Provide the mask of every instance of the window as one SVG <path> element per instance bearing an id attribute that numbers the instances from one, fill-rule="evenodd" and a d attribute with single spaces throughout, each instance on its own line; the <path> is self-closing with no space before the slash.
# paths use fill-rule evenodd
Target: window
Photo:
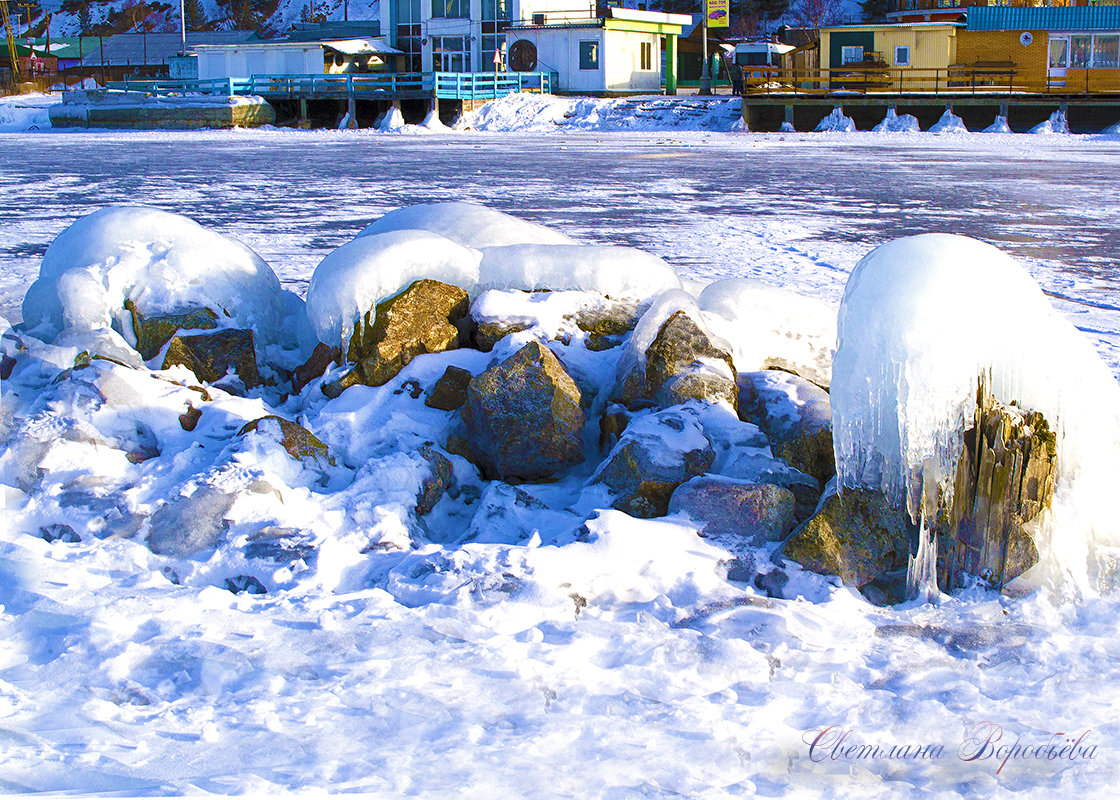
<path id="1" fill-rule="evenodd" d="M 910 66 L 910 46 L 896 46 L 894 58 L 896 66 Z"/>
<path id="2" fill-rule="evenodd" d="M 595 40 L 579 41 L 579 58 L 581 70 L 595 70 L 599 69 L 599 42 Z"/>
<path id="3" fill-rule="evenodd" d="M 652 44 L 648 42 L 643 42 L 640 46 L 640 69 L 646 71 L 652 70 Z"/>
<path id="4" fill-rule="evenodd" d="M 468 37 L 433 36 L 432 41 L 433 45 L 433 63 L 434 71 L 451 72 L 471 72 L 471 62 L 470 43 Z"/>
<path id="5" fill-rule="evenodd" d="M 1092 35 L 1072 35 L 1070 38 L 1070 53 L 1069 66 L 1072 68 L 1086 68 L 1090 66 Z"/>
<path id="6" fill-rule="evenodd" d="M 421 37 L 420 0 L 395 0 L 396 24 L 396 41 L 393 45 L 405 54 L 403 58 L 404 64 L 403 69 L 407 72 L 421 72 Z"/>
<path id="7" fill-rule="evenodd" d="M 1051 69 L 1060 69 L 1068 67 L 1068 39 L 1064 38 L 1051 38 L 1049 42 L 1049 65 Z"/>
<path id="8" fill-rule="evenodd" d="M 432 18 L 469 18 L 470 14 L 470 0 L 432 0 Z"/>
<path id="9" fill-rule="evenodd" d="M 494 57 L 496 52 L 504 51 L 505 45 L 505 32 L 508 28 L 511 14 L 509 0 L 482 0 L 481 47 L 481 60 L 480 68 L 488 70 L 494 68 Z"/>
<path id="10" fill-rule="evenodd" d="M 1093 66 L 1097 68 L 1120 68 L 1120 35 L 1096 35 L 1093 42 Z"/>
<path id="11" fill-rule="evenodd" d="M 842 46 L 842 64 L 859 63 L 864 60 L 863 50 L 863 46 Z"/>

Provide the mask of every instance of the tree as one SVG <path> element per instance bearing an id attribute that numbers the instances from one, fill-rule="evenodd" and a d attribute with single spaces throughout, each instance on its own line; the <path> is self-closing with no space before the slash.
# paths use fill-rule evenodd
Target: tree
<path id="1" fill-rule="evenodd" d="M 861 0 L 860 4 L 865 21 L 880 21 L 885 20 L 886 14 L 892 10 L 890 0 Z"/>
<path id="2" fill-rule="evenodd" d="M 184 0 L 184 5 L 186 24 L 187 30 L 197 31 L 206 30 L 210 21 L 206 15 L 205 10 L 199 0 Z"/>
<path id="3" fill-rule="evenodd" d="M 842 0 L 796 0 L 796 4 L 792 8 L 794 22 L 796 27 L 807 28 L 815 30 L 839 23 L 844 17 L 844 6 Z"/>

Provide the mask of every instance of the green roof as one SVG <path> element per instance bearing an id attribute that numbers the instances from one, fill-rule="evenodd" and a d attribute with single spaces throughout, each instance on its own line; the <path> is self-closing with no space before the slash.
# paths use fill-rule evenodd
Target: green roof
<path id="1" fill-rule="evenodd" d="M 1024 7 L 991 6 L 967 8 L 967 31 L 1014 30 L 1027 30 L 1092 31 L 1101 30 L 1120 31 L 1120 5 L 1104 6 Z"/>

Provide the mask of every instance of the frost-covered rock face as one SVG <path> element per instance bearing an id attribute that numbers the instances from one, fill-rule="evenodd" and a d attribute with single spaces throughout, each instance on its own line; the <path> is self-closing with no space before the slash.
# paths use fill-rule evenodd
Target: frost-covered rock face
<path id="1" fill-rule="evenodd" d="M 783 459 L 791 466 L 814 477 L 823 487 L 835 473 L 832 433 L 832 412 L 828 393 L 809 381 L 779 370 L 765 370 L 758 372 L 739 373 L 738 383 L 740 394 L 739 412 L 742 418 L 758 425 L 766 434 L 775 455 Z"/>
<path id="2" fill-rule="evenodd" d="M 358 234 L 358 238 L 395 231 L 426 231 L 437 234 L 467 247 L 476 248 L 527 244 L 568 245 L 574 243 L 572 239 L 559 231 L 480 205 L 464 202 L 449 202 L 414 205 L 388 212 Z"/>
<path id="3" fill-rule="evenodd" d="M 26 326 L 49 340 L 67 327 L 83 331 L 113 329 L 135 346 L 132 317 L 124 308 L 127 300 L 144 316 L 181 313 L 185 309 L 210 309 L 225 325 L 253 329 L 267 342 L 283 341 L 289 334 L 284 330 L 285 300 L 278 279 L 265 262 L 245 245 L 204 228 L 186 217 L 144 207 L 116 206 L 80 218 L 54 240 L 44 255 L 39 276 L 25 296 L 22 311 Z"/>
<path id="4" fill-rule="evenodd" d="M 566 466 L 583 460 L 582 435 L 585 420 L 579 388 L 554 354 L 540 342 L 530 342 L 509 358 L 475 377 L 469 384 L 464 415 L 471 446 L 485 472 L 505 480 L 521 481 L 547 479 Z"/>
<path id="5" fill-rule="evenodd" d="M 779 541 L 793 529 L 795 504 L 794 495 L 788 490 L 772 484 L 757 484 L 716 477 L 705 476 L 692 479 L 678 487 L 671 496 L 668 508 L 668 514 L 684 513 L 699 523 L 701 533 L 708 536 L 729 535 L 741 537 L 755 545 Z"/>

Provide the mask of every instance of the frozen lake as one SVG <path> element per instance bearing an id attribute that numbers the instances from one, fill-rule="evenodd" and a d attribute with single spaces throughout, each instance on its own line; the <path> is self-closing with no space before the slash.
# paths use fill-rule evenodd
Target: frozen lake
<path id="1" fill-rule="evenodd" d="M 852 265 L 874 245 L 898 236 L 935 231 L 959 232 L 991 242 L 1024 260 L 1061 308 L 1097 341 L 1115 370 L 1120 362 L 1120 286 L 1116 270 L 1120 241 L 1120 139 L 1103 137 L 898 134 L 739 136 L 732 134 L 426 135 L 408 136 L 342 132 L 240 131 L 204 133 L 0 134 L 0 314 L 18 320 L 18 305 L 49 242 L 74 219 L 107 204 L 140 203 L 179 212 L 248 243 L 300 294 L 318 260 L 390 208 L 426 201 L 468 199 L 563 229 L 581 240 L 638 246 L 665 257 L 680 273 L 701 279 L 751 275 L 837 300 Z"/>

